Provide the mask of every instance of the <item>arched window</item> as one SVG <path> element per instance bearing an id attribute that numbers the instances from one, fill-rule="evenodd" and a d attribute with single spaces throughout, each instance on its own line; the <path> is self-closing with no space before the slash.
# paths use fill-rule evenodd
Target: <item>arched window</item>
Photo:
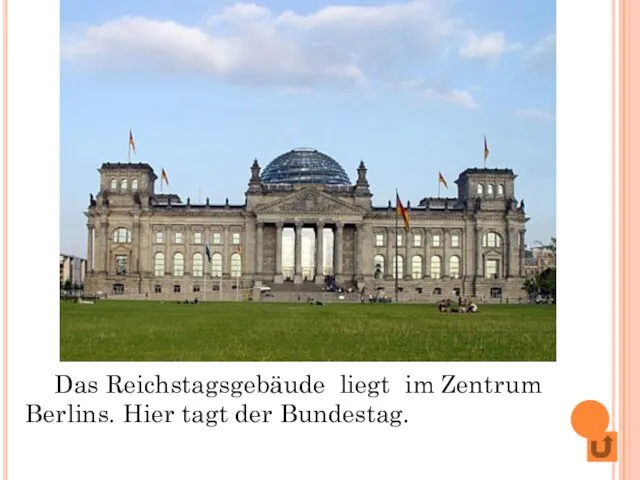
<path id="1" fill-rule="evenodd" d="M 456 279 L 460 278 L 460 259 L 459 257 L 454 255 L 450 257 L 449 264 L 449 274 L 451 278 Z"/>
<path id="2" fill-rule="evenodd" d="M 497 194 L 500 195 L 504 195 L 504 186 L 503 184 L 499 184 L 497 188 Z"/>
<path id="3" fill-rule="evenodd" d="M 396 279 L 396 270 L 397 272 L 397 278 L 402 278 L 403 276 L 403 257 L 400 255 L 396 255 L 394 258 L 392 275 L 394 279 L 395 277 Z"/>
<path id="4" fill-rule="evenodd" d="M 128 186 L 128 183 L 126 178 L 123 178 L 121 181 L 121 189 L 122 191 L 126 191 Z"/>
<path id="5" fill-rule="evenodd" d="M 110 187 L 112 190 L 116 190 L 117 188 L 117 181 L 114 177 L 110 182 Z"/>
<path id="6" fill-rule="evenodd" d="M 374 263 L 373 267 L 374 277 L 377 279 L 383 278 L 383 277 L 385 273 L 385 260 L 384 256 L 380 255 L 376 255 L 374 258 Z"/>
<path id="7" fill-rule="evenodd" d="M 441 278 L 441 260 L 439 256 L 432 256 L 430 262 L 430 277 L 434 279 L 438 279 Z"/>
<path id="8" fill-rule="evenodd" d="M 211 258 L 211 275 L 214 277 L 221 277 L 222 275 L 222 255 L 219 253 L 214 253 Z"/>
<path id="9" fill-rule="evenodd" d="M 412 259 L 412 278 L 415 279 L 421 279 L 422 277 L 422 257 L 418 255 L 414 255 Z"/>
<path id="10" fill-rule="evenodd" d="M 484 190 L 482 184 L 478 184 L 477 187 L 477 193 L 478 195 L 482 195 Z"/>
<path id="11" fill-rule="evenodd" d="M 487 194 L 489 195 L 493 195 L 493 184 L 488 184 L 487 189 Z"/>
<path id="12" fill-rule="evenodd" d="M 239 253 L 235 253 L 231 255 L 231 263 L 230 274 L 232 278 L 236 278 L 241 276 L 241 271 L 242 263 L 241 256 Z"/>
<path id="13" fill-rule="evenodd" d="M 121 227 L 115 230 L 113 236 L 113 242 L 116 243 L 130 243 L 131 241 L 131 232 L 126 228 Z"/>
<path id="14" fill-rule="evenodd" d="M 138 180 L 136 179 L 132 179 L 131 186 L 131 190 L 135 192 L 136 191 L 138 190 Z"/>
<path id="15" fill-rule="evenodd" d="M 193 262 L 192 269 L 192 275 L 195 277 L 202 277 L 204 270 L 204 256 L 200 253 L 194 253 L 192 261 Z"/>
<path id="16" fill-rule="evenodd" d="M 154 275 L 159 277 L 160 276 L 164 276 L 165 272 L 165 257 L 164 253 L 159 252 L 155 254 L 154 259 Z"/>
<path id="17" fill-rule="evenodd" d="M 483 247 L 500 247 L 501 245 L 501 239 L 500 235 L 494 232 L 489 232 L 483 236 Z"/>
<path id="18" fill-rule="evenodd" d="M 184 256 L 182 253 L 178 252 L 174 254 L 173 261 L 173 276 L 179 277 L 184 275 Z"/>

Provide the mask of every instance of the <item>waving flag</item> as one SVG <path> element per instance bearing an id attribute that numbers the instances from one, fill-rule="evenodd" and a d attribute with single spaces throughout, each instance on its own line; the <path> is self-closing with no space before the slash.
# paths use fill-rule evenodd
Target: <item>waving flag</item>
<path id="1" fill-rule="evenodd" d="M 396 213 L 397 215 L 402 217 L 404 221 L 405 230 L 408 231 L 409 229 L 409 217 L 407 209 L 404 207 L 402 203 L 398 194 L 396 196 Z"/>

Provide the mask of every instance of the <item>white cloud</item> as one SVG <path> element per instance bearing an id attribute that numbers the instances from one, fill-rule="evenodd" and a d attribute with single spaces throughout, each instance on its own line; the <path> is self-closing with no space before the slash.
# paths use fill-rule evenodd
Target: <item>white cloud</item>
<path id="1" fill-rule="evenodd" d="M 399 85 L 402 90 L 414 93 L 423 98 L 430 100 L 443 102 L 470 109 L 479 108 L 471 93 L 467 90 L 455 89 L 449 89 L 442 87 L 434 87 L 421 80 L 409 80 L 400 83 Z"/>
<path id="2" fill-rule="evenodd" d="M 542 122 L 549 122 L 554 120 L 554 117 L 551 113 L 534 108 L 528 109 L 514 110 L 514 115 L 519 118 L 537 121 Z"/>
<path id="3" fill-rule="evenodd" d="M 494 32 L 479 36 L 472 32 L 468 32 L 466 43 L 460 49 L 459 53 L 462 58 L 473 59 L 484 59 L 497 57 L 507 52 L 518 50 L 522 48 L 522 44 L 516 43 L 511 44 L 507 42 L 505 35 L 501 32 Z"/>
<path id="4" fill-rule="evenodd" d="M 242 36 L 214 36 L 199 28 L 186 26 L 170 21 L 160 21 L 139 17 L 126 17 L 97 26 L 85 28 L 82 39 L 65 43 L 62 49 L 63 59 L 77 61 L 99 68 L 134 69 L 152 69 L 170 73 L 193 72 L 218 77 L 230 77 L 241 82 L 252 83 L 253 79 L 259 79 L 259 83 L 279 85 L 284 82 L 287 86 L 304 86 L 315 81 L 322 82 L 356 84 L 364 80 L 364 75 L 355 64 L 337 59 L 333 61 L 316 62 L 308 50 L 273 33 L 267 29 L 253 28 Z"/>
<path id="5" fill-rule="evenodd" d="M 480 37 L 471 33 L 462 20 L 452 15 L 440 0 L 410 0 L 405 2 L 378 6 L 328 6 L 303 15 L 290 10 L 279 14 L 257 3 L 237 3 L 226 7 L 198 26 L 184 25 L 173 21 L 139 17 L 125 17 L 82 28 L 75 36 L 64 35 L 61 45 L 62 60 L 81 67 L 100 70 L 147 71 L 175 74 L 199 74 L 234 83 L 268 86 L 280 89 L 306 90 L 320 86 L 370 86 L 370 80 L 396 83 L 417 65 L 427 67 L 442 59 L 442 52 L 452 48 L 459 49 L 462 57 L 471 58 L 496 56 L 515 47 L 507 43 L 503 34 L 496 32 Z M 422 90 L 423 96 L 448 98 L 451 103 L 465 106 L 476 105 L 466 90 L 446 92 L 437 90 Z"/>
<path id="6" fill-rule="evenodd" d="M 527 53 L 527 61 L 528 59 L 530 69 L 538 71 L 555 71 L 556 65 L 556 34 L 549 34 L 543 38 L 530 49 Z"/>

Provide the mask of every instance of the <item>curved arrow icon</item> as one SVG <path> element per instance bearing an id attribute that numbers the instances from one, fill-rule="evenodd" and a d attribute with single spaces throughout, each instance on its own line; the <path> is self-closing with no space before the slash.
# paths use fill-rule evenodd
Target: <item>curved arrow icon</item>
<path id="1" fill-rule="evenodd" d="M 609 436 L 606 436 L 603 441 L 604 443 L 604 450 L 602 451 L 598 450 L 598 441 L 594 440 L 590 442 L 590 450 L 593 457 L 598 458 L 606 458 L 611 455 L 613 439 Z"/>

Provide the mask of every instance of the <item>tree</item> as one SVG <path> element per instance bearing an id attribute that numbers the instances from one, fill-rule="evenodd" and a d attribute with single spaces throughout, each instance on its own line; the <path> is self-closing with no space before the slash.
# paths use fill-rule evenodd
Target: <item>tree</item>
<path id="1" fill-rule="evenodd" d="M 550 295 L 555 297 L 556 291 L 556 268 L 547 268 L 541 272 L 538 276 L 538 281 L 539 293 L 543 295 Z"/>
<path id="2" fill-rule="evenodd" d="M 529 297 L 533 297 L 539 293 L 539 288 L 538 284 L 537 275 L 535 277 L 529 278 L 525 281 L 523 288 L 527 293 Z"/>
<path id="3" fill-rule="evenodd" d="M 71 280 L 66 280 L 63 285 L 63 290 L 68 291 L 70 291 L 71 290 L 73 286 Z"/>

